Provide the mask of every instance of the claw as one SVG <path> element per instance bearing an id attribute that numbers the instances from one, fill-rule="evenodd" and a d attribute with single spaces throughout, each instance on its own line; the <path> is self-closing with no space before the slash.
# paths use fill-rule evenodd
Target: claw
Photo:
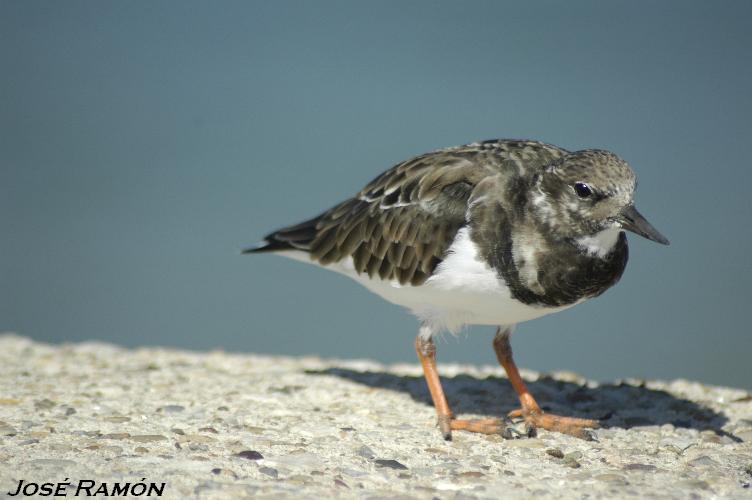
<path id="1" fill-rule="evenodd" d="M 536 437 L 538 428 L 571 435 L 589 441 L 597 441 L 597 435 L 587 428 L 599 428 L 599 423 L 595 420 L 571 417 L 566 417 L 547 413 L 536 407 L 532 410 L 528 410 L 521 408 L 509 412 L 508 417 L 524 419 L 525 425 L 525 431 L 529 438 Z"/>
<path id="2" fill-rule="evenodd" d="M 537 428 L 534 424 L 530 422 L 526 422 L 525 427 L 525 433 L 528 438 L 533 438 L 537 437 Z"/>
<path id="3" fill-rule="evenodd" d="M 585 441 L 599 442 L 597 435 L 593 430 L 585 429 L 583 429 L 583 434 L 582 439 L 587 440 Z"/>
<path id="4" fill-rule="evenodd" d="M 437 423 L 440 430 L 445 441 L 452 441 L 452 432 L 451 425 L 452 415 L 445 416 L 443 415 L 438 417 L 438 421 Z"/>
<path id="5" fill-rule="evenodd" d="M 515 428 L 511 426 L 506 426 L 501 434 L 502 438 L 507 439 L 517 439 L 522 438 L 525 434 L 522 433 Z"/>

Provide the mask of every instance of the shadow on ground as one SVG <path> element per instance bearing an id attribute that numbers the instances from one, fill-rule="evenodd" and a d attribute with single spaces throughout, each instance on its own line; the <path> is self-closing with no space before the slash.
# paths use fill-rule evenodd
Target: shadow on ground
<path id="1" fill-rule="evenodd" d="M 603 427 L 629 428 L 654 425 L 672 424 L 676 427 L 693 428 L 699 430 L 711 430 L 720 435 L 736 438 L 721 428 L 729 421 L 726 416 L 709 408 L 688 400 L 676 397 L 665 391 L 626 384 L 604 384 L 592 388 L 543 376 L 536 381 L 527 383 L 528 388 L 544 410 L 562 415 L 599 419 Z M 500 416 L 519 406 L 517 397 L 507 379 L 496 377 L 479 378 L 468 375 L 461 375 L 453 377 L 442 377 L 442 384 L 449 403 L 456 415 Z M 396 375 L 384 372 L 363 372 L 340 368 L 331 368 L 323 370 L 313 370 L 306 372 L 315 375 L 332 375 L 371 387 L 404 392 L 410 395 L 414 400 L 428 405 L 432 403 L 423 377 Z"/>

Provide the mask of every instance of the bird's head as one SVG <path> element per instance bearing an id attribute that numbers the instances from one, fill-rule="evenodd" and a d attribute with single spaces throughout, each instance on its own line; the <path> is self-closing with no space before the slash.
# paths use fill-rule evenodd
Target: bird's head
<path id="1" fill-rule="evenodd" d="M 601 150 L 584 150 L 571 153 L 561 158 L 545 169 L 536 180 L 537 187 L 531 200 L 534 212 L 539 220 L 560 236 L 594 245 L 605 240 L 615 240 L 621 230 L 627 230 L 661 244 L 669 244 L 668 240 L 637 211 L 634 205 L 636 178 L 634 173 L 627 163 L 613 153 Z"/>

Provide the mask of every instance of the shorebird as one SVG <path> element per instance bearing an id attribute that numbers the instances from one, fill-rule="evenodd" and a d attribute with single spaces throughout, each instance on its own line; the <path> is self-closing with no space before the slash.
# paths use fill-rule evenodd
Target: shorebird
<path id="1" fill-rule="evenodd" d="M 443 329 L 454 331 L 467 324 L 497 325 L 493 348 L 519 398 L 521 407 L 508 413 L 508 418 L 524 418 L 529 435 L 539 428 L 589 438 L 598 421 L 545 413 L 529 392 L 513 360 L 510 336 L 516 324 L 565 309 L 601 294 L 619 281 L 628 260 L 626 230 L 662 244 L 670 243 L 634 208 L 635 174 L 625 161 L 606 150 L 590 149 L 571 152 L 539 141 L 498 139 L 438 150 L 401 162 L 372 180 L 355 196 L 306 221 L 268 234 L 261 245 L 243 251 L 247 253 L 271 252 L 313 264 L 347 275 L 388 301 L 410 309 L 421 322 L 415 346 L 438 417 L 438 424 L 444 438 L 451 439 L 453 429 L 510 436 L 509 419 L 455 419 L 444 394 L 436 366 L 434 336 Z"/>

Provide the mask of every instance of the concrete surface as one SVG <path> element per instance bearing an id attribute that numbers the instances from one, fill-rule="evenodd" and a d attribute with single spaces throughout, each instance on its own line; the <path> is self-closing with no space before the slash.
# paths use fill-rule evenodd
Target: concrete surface
<path id="1" fill-rule="evenodd" d="M 47 345 L 9 334 L 0 337 L 0 495 L 8 495 L 21 486 L 68 483 L 66 493 L 73 497 L 82 480 L 93 488 L 80 494 L 163 482 L 165 498 L 477 498 L 752 497 L 752 395 L 742 390 L 710 386 L 688 381 L 627 381 L 598 385 L 569 372 L 545 375 L 524 371 L 534 395 L 549 411 L 587 417 L 607 417 L 595 443 L 541 431 L 538 437 L 511 440 L 456 431 L 453 442 L 443 442 L 435 425 L 435 416 L 418 364 L 387 366 L 367 361 L 349 361 L 155 349 L 129 350 L 102 343 Z M 498 416 L 515 407 L 516 399 L 500 368 L 439 364 L 450 403 L 458 415 Z"/>

